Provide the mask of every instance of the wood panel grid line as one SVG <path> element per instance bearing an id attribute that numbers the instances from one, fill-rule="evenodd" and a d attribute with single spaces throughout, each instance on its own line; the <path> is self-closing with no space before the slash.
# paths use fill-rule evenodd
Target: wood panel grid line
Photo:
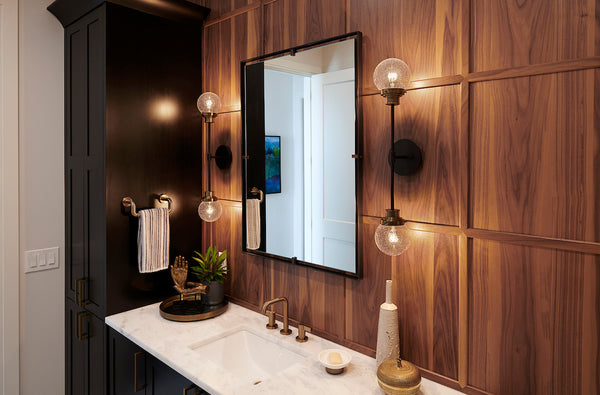
<path id="1" fill-rule="evenodd" d="M 583 58 L 561 61 L 523 66 L 512 68 L 506 68 L 489 70 L 471 73 L 467 74 L 465 78 L 470 82 L 478 82 L 498 80 L 549 74 L 599 68 L 600 66 L 600 56 L 592 56 Z"/>
<path id="2" fill-rule="evenodd" d="M 469 263 L 468 248 L 468 239 L 463 233 L 459 237 L 458 261 L 458 381 L 462 389 L 468 385 L 468 302 L 469 298 L 468 287 L 468 267 Z M 459 149 L 461 161 L 460 174 L 459 227 L 462 233 L 468 227 L 469 199 L 468 191 L 469 187 L 469 139 L 470 129 L 469 120 L 470 116 L 469 83 L 468 79 L 463 79 L 460 84 L 460 122 Z M 468 76 L 470 71 L 471 45 L 471 0 L 461 0 L 461 26 L 460 35 L 461 73 Z"/>

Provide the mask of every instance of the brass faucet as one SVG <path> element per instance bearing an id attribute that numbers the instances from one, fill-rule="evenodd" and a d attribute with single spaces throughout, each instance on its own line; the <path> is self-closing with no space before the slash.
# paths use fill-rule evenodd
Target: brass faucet
<path id="1" fill-rule="evenodd" d="M 310 333 L 312 329 L 306 325 L 300 324 L 298 326 L 298 336 L 296 336 L 296 341 L 302 343 L 307 341 L 308 339 L 308 335 L 307 337 L 306 332 Z"/>
<path id="2" fill-rule="evenodd" d="M 269 323 L 266 325 L 268 329 L 273 329 L 277 328 L 277 324 L 275 322 L 275 312 L 271 310 L 267 312 L 267 308 L 273 304 L 279 302 L 283 302 L 284 306 L 283 321 L 283 328 L 279 331 L 283 335 L 288 335 L 292 333 L 292 332 L 289 328 L 288 305 L 288 301 L 286 297 L 280 297 L 265 302 L 261 309 L 261 314 L 269 316 Z"/>

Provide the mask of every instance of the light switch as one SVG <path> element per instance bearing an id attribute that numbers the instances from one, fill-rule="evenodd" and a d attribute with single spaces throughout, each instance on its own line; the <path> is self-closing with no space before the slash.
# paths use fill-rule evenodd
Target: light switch
<path id="1" fill-rule="evenodd" d="M 37 254 L 30 251 L 28 251 L 27 253 L 26 251 L 26 256 L 29 269 L 30 268 L 36 268 L 37 266 Z"/>
<path id="2" fill-rule="evenodd" d="M 58 255 L 59 251 L 59 247 L 53 247 L 51 248 L 25 251 L 25 260 L 24 265 L 25 273 L 59 268 L 59 257 Z"/>

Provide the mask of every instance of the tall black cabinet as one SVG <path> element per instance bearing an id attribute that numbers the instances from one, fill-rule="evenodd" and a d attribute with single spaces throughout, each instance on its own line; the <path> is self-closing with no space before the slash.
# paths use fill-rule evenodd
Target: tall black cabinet
<path id="1" fill-rule="evenodd" d="M 188 255 L 195 249 L 201 248 L 201 221 L 196 212 L 202 194 L 201 181 L 202 123 L 194 102 L 201 92 L 201 26 L 209 10 L 183 0 L 56 0 L 48 8 L 65 27 L 65 94 L 66 318 L 67 394 L 106 394 L 108 389 L 106 316 L 159 301 L 173 294 L 172 284 L 168 271 L 141 275 L 137 268 L 137 220 L 121 207 L 121 198 L 131 196 L 140 209 L 154 206 L 159 193 L 167 193 L 174 201 L 174 210 L 171 216 L 171 259 L 176 255 Z"/>

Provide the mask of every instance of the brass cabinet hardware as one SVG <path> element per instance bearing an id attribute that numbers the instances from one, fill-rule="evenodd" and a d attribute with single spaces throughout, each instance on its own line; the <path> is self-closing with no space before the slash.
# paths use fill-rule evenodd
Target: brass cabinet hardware
<path id="1" fill-rule="evenodd" d="M 240 159 L 246 160 L 250 159 L 250 156 L 246 155 L 244 155 L 240 157 L 242 158 Z"/>
<path id="2" fill-rule="evenodd" d="M 82 324 L 84 319 L 90 315 L 90 313 L 86 311 L 81 311 L 76 314 L 76 336 L 78 340 L 82 341 L 87 339 L 90 337 L 89 330 L 84 333 L 83 332 Z"/>
<path id="3" fill-rule="evenodd" d="M 75 302 L 78 306 L 83 307 L 90 303 L 88 299 L 83 296 L 84 290 L 84 284 L 85 284 L 89 283 L 89 279 L 85 277 L 83 277 L 76 280 L 75 289 Z"/>
<path id="4" fill-rule="evenodd" d="M 144 351 L 139 351 L 134 354 L 134 392 L 138 392 L 143 390 L 146 388 L 146 384 L 145 384 L 141 386 L 138 385 L 138 358 L 140 355 L 144 355 Z"/>
<path id="5" fill-rule="evenodd" d="M 198 391 L 199 389 L 196 385 L 192 384 L 183 389 L 183 395 L 188 395 L 188 391 L 193 390 L 197 391 L 192 394 L 193 395 L 202 395 L 202 391 Z"/>
<path id="6" fill-rule="evenodd" d="M 355 159 L 362 159 L 362 155 L 356 154 L 352 154 L 352 158 Z"/>
<path id="7" fill-rule="evenodd" d="M 187 394 L 189 390 L 194 390 L 197 391 L 192 394 L 193 395 L 202 395 L 204 392 L 200 390 L 197 386 L 192 384 L 188 386 L 183 389 L 183 395 L 189 395 Z"/>
<path id="8" fill-rule="evenodd" d="M 306 332 L 311 332 L 311 328 L 307 326 L 300 324 L 298 326 L 298 334 L 296 337 L 296 341 L 302 343 L 307 341 L 308 340 L 308 336 L 306 336 Z"/>

